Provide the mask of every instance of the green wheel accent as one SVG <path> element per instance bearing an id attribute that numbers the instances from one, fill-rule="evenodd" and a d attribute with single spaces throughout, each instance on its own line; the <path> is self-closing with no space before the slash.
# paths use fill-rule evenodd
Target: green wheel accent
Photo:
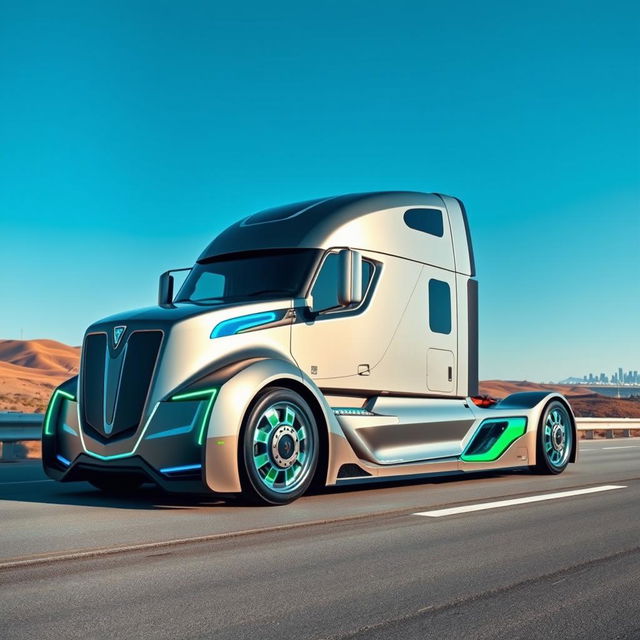
<path id="1" fill-rule="evenodd" d="M 272 427 L 277 427 L 280 423 L 280 419 L 276 410 L 272 406 L 266 413 L 265 411 L 265 416 Z"/>
<path id="2" fill-rule="evenodd" d="M 293 426 L 294 424 L 295 419 L 296 415 L 294 410 L 290 407 L 286 407 L 284 419 L 283 423 L 289 426 Z"/>
<path id="3" fill-rule="evenodd" d="M 256 468 L 259 469 L 269 462 L 269 457 L 266 453 L 254 457 L 255 465 L 256 463 Z"/>
<path id="4" fill-rule="evenodd" d="M 247 470 L 257 498 L 261 501 L 273 504 L 281 504 L 290 501 L 305 491 L 311 482 L 318 458 L 318 435 L 312 412 L 301 397 L 289 390 L 275 389 L 265 393 L 262 400 L 258 403 L 251 417 L 244 446 L 246 464 L 250 465 Z"/>
<path id="5" fill-rule="evenodd" d="M 268 484 L 272 489 L 279 472 L 276 468 L 271 467 L 268 472 L 264 478 L 265 483 Z"/>
<path id="6" fill-rule="evenodd" d="M 460 458 L 466 462 L 493 462 L 503 455 L 506 450 L 519 438 L 526 433 L 527 420 L 525 417 L 514 417 L 510 418 L 495 418 L 483 421 Z M 497 429 L 503 422 L 507 424 L 497 438 L 491 434 L 490 426 L 495 424 Z M 486 438 L 486 442 L 478 442 L 478 438 Z"/>

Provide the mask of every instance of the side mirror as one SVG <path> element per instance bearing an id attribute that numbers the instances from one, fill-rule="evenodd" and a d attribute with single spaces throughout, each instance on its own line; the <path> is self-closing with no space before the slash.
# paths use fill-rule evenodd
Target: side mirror
<path id="1" fill-rule="evenodd" d="M 192 267 L 185 268 L 173 269 L 162 273 L 159 280 L 158 301 L 159 306 L 164 307 L 171 306 L 173 305 L 175 286 L 175 279 L 173 274 L 181 272 L 192 272 Z M 179 279 L 180 288 L 184 283 L 186 276 L 181 280 Z"/>
<path id="2" fill-rule="evenodd" d="M 360 303 L 363 297 L 362 286 L 362 257 L 359 252 L 347 249 L 343 249 L 338 253 L 339 261 L 338 299 L 341 305 L 345 307 Z"/>
<path id="3" fill-rule="evenodd" d="M 158 300 L 158 305 L 162 307 L 167 306 L 171 306 L 173 302 L 174 290 L 174 278 L 171 274 L 171 270 L 161 274 L 159 281 Z"/>

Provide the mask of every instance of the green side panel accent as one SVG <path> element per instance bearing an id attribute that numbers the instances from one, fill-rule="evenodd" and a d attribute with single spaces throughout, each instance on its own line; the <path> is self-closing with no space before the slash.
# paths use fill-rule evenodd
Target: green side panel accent
<path id="1" fill-rule="evenodd" d="M 479 431 L 486 423 L 505 422 L 509 423 L 506 428 L 488 450 L 482 453 L 469 455 L 464 452 L 461 456 L 461 460 L 467 462 L 491 462 L 497 460 L 509 447 L 516 440 L 525 434 L 526 430 L 527 422 L 526 418 L 522 417 L 514 418 L 497 418 L 484 421 L 477 430 Z M 475 435 L 470 442 L 471 445 L 475 439 Z"/>

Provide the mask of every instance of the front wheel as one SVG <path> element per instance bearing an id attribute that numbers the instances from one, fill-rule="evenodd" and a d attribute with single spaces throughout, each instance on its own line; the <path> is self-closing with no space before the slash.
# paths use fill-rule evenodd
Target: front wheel
<path id="1" fill-rule="evenodd" d="M 537 436 L 537 447 L 536 464 L 532 468 L 534 472 L 544 474 L 559 474 L 565 469 L 569 461 L 574 444 L 574 433 L 568 409 L 562 402 L 554 401 L 547 406 L 542 417 Z"/>
<path id="2" fill-rule="evenodd" d="M 245 419 L 241 455 L 241 467 L 243 471 L 243 489 L 246 497 L 253 503 L 271 505 L 281 505 L 289 503 L 301 496 L 310 486 L 318 464 L 319 448 L 318 428 L 312 411 L 306 401 L 294 391 L 284 388 L 269 388 L 259 396 Z"/>

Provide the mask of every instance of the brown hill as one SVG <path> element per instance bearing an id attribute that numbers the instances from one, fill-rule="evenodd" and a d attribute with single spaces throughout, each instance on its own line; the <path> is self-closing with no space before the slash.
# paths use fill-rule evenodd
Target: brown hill
<path id="1" fill-rule="evenodd" d="M 40 412 L 44 411 L 52 390 L 62 382 L 76 374 L 78 370 L 80 347 L 73 347 L 48 339 L 22 341 L 18 340 L 0 340 L 0 410 L 12 410 L 28 412 Z"/>
<path id="2" fill-rule="evenodd" d="M 569 399 L 574 412 L 578 417 L 640 418 L 640 398 L 616 398 L 599 394 L 580 386 L 545 384 L 534 383 L 526 381 L 508 381 L 490 380 L 480 382 L 480 395 L 487 395 L 497 398 L 503 398 L 512 393 L 528 391 L 555 391 L 563 394 Z"/>

